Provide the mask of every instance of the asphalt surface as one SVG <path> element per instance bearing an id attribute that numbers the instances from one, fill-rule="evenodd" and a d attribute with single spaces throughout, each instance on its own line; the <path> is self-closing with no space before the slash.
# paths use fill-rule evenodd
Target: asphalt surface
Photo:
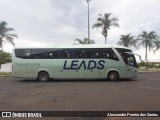
<path id="1" fill-rule="evenodd" d="M 116 82 L 113 82 L 102 80 L 55 80 L 47 82 L 39 82 L 35 80 L 24 79 L 20 78 L 4 77 L 0 76 L 0 111 L 160 111 L 160 72 L 142 72 L 144 73 L 139 73 L 138 78 L 134 79 L 126 79 L 120 80 Z M 64 120 L 74 119 L 78 120 L 81 119 L 87 120 L 86 119 L 93 120 L 99 118 L 63 118 Z M 100 118 L 99 120 L 103 119 L 103 120 L 107 119 L 111 120 L 128 119 L 123 117 L 117 118 L 113 117 L 111 118 Z M 56 119 L 62 119 L 61 117 Z M 151 117 L 146 119 L 152 119 Z"/>

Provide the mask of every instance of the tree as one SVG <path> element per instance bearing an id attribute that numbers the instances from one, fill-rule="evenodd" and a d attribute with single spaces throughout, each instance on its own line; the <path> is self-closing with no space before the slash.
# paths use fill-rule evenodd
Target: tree
<path id="1" fill-rule="evenodd" d="M 159 38 L 156 32 L 154 31 L 152 31 L 148 33 L 147 31 L 143 31 L 138 37 L 138 38 L 140 42 L 138 46 L 142 45 L 143 46 L 145 47 L 146 51 L 145 55 L 146 67 L 146 71 L 148 68 L 148 48 L 150 52 L 151 48 L 152 49 L 156 41 L 158 41 L 158 37 Z"/>
<path id="2" fill-rule="evenodd" d="M 16 34 L 11 34 L 10 32 L 15 30 L 13 28 L 9 28 L 7 27 L 8 23 L 4 21 L 3 21 L 1 22 L 0 23 L 0 49 L 1 47 L 3 51 L 3 43 L 6 41 L 10 43 L 14 46 L 15 45 L 14 40 L 14 38 L 18 38 Z"/>
<path id="3" fill-rule="evenodd" d="M 120 42 L 119 40 L 117 44 L 120 45 L 122 45 L 126 47 L 130 47 L 133 46 L 137 48 L 136 42 L 137 44 L 137 38 L 136 40 L 135 36 L 131 36 L 131 32 L 130 34 L 122 35 L 120 37 Z"/>
<path id="4" fill-rule="evenodd" d="M 155 43 L 154 48 L 155 48 L 154 53 L 154 55 L 156 51 L 160 49 L 160 41 L 158 40 L 153 43 Z"/>
<path id="5" fill-rule="evenodd" d="M 144 61 L 140 61 L 142 62 L 138 63 L 138 68 L 145 66 L 145 62 Z"/>
<path id="6" fill-rule="evenodd" d="M 0 65 L 6 63 L 11 62 L 11 54 L 6 52 L 3 52 L 1 49 L 0 51 Z"/>
<path id="7" fill-rule="evenodd" d="M 79 39 L 75 39 L 75 41 L 76 41 L 80 44 L 95 44 L 95 41 L 94 40 L 90 40 L 87 38 L 82 39 L 84 40 Z"/>
<path id="8" fill-rule="evenodd" d="M 102 32 L 101 33 L 105 38 L 105 45 L 107 43 L 108 29 L 109 31 L 111 26 L 119 27 L 118 20 L 117 18 L 113 17 L 111 19 L 111 15 L 113 14 L 109 13 L 105 13 L 103 17 L 102 14 L 99 14 L 99 17 L 97 19 L 97 24 L 96 22 L 93 26 L 93 28 L 100 28 L 98 27 L 102 28 Z"/>

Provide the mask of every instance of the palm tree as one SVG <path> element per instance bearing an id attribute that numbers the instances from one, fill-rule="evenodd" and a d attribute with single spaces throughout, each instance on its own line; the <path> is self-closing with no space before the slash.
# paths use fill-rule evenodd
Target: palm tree
<path id="1" fill-rule="evenodd" d="M 111 18 L 110 16 L 113 14 L 109 13 L 105 13 L 103 17 L 102 14 L 99 14 L 100 17 L 97 18 L 97 24 L 96 22 L 93 26 L 93 28 L 97 28 L 101 27 L 102 28 L 102 32 L 101 32 L 104 37 L 105 37 L 105 45 L 107 43 L 108 29 L 109 31 L 111 26 L 119 27 L 118 20 L 117 18 L 113 17 Z"/>
<path id="2" fill-rule="evenodd" d="M 137 44 L 137 39 L 135 39 L 135 36 L 131 36 L 131 32 L 130 34 L 122 35 L 120 37 L 120 42 L 119 40 L 117 44 L 120 45 L 122 45 L 126 47 L 130 47 L 133 46 L 137 48 L 136 42 Z"/>
<path id="3" fill-rule="evenodd" d="M 145 47 L 146 51 L 145 55 L 146 67 L 146 71 L 148 68 L 148 48 L 150 52 L 151 48 L 152 49 L 155 43 L 158 39 L 159 38 L 156 32 L 154 31 L 152 31 L 148 33 L 147 31 L 143 31 L 138 37 L 138 38 L 140 42 L 138 46 L 142 45 L 143 46 Z"/>
<path id="4" fill-rule="evenodd" d="M 79 39 L 75 39 L 75 41 L 76 41 L 80 44 L 95 44 L 95 41 L 94 40 L 90 40 L 87 38 L 82 39 L 84 40 Z"/>
<path id="5" fill-rule="evenodd" d="M 154 55 L 156 51 L 159 50 L 160 50 L 160 41 L 158 40 L 154 42 L 155 44 L 154 49 L 155 47 L 154 53 Z"/>
<path id="6" fill-rule="evenodd" d="M 3 21 L 1 22 L 0 23 L 0 49 L 1 47 L 3 51 L 3 43 L 6 41 L 10 43 L 14 46 L 15 45 L 14 42 L 14 38 L 18 38 L 16 34 L 11 34 L 10 32 L 15 30 L 13 28 L 9 28 L 7 27 L 8 23 L 4 21 Z"/>

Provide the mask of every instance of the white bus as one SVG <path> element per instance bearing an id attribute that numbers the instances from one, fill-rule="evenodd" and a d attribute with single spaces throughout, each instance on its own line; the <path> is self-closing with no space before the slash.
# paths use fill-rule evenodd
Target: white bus
<path id="1" fill-rule="evenodd" d="M 37 79 L 41 81 L 48 81 L 50 78 L 55 79 L 87 79 L 85 80 L 92 79 L 107 79 L 113 81 L 115 81 L 122 78 L 135 78 L 137 75 L 137 65 L 135 57 L 133 54 L 131 49 L 124 47 L 116 45 L 68 45 L 64 46 L 43 47 L 33 48 L 17 48 L 13 49 L 12 61 L 13 65 L 12 64 L 13 69 L 12 73 L 14 77 L 33 78 Z"/>

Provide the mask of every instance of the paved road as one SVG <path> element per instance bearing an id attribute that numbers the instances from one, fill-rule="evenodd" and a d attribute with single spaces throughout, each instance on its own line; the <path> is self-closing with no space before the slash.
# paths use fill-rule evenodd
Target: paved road
<path id="1" fill-rule="evenodd" d="M 135 79 L 122 80 L 115 82 L 106 81 L 102 80 L 92 81 L 81 80 L 75 81 L 74 80 L 70 81 L 71 80 L 63 81 L 65 80 L 57 81 L 53 81 L 42 83 L 44 82 L 38 82 L 35 80 L 17 79 L 9 77 L 0 77 L 0 110 L 3 111 L 63 111 L 90 111 L 88 110 L 97 111 L 160 111 L 160 72 L 147 72 L 145 73 L 139 73 L 139 77 Z"/>

